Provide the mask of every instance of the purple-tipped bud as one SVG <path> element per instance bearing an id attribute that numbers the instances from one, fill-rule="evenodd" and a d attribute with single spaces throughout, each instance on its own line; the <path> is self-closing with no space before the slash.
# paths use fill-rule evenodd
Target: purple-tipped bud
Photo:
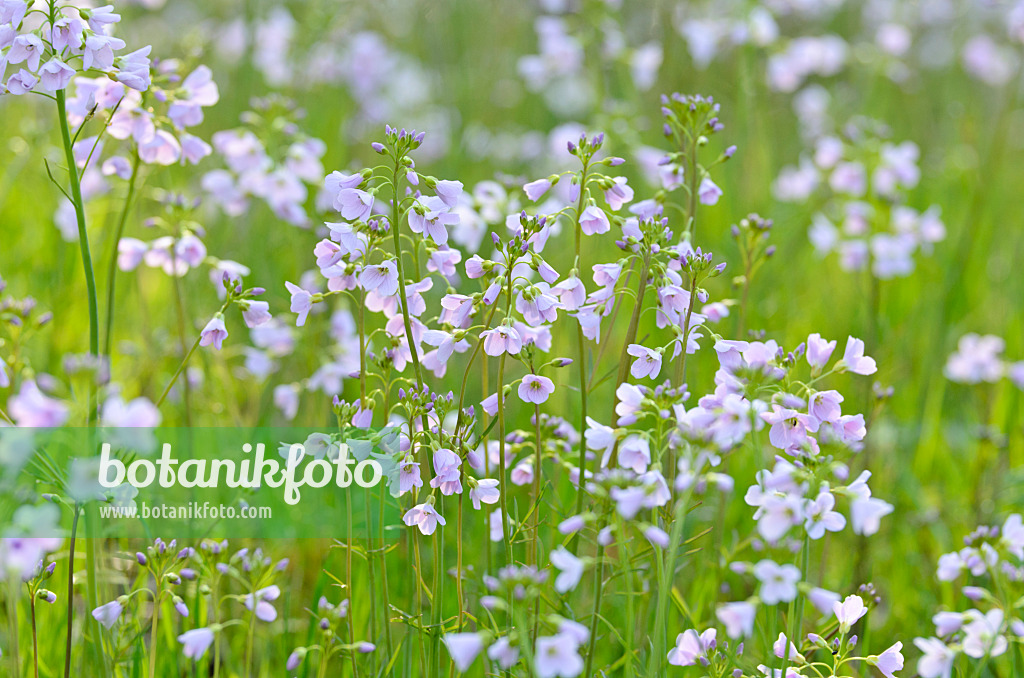
<path id="1" fill-rule="evenodd" d="M 608 158 L 608 164 L 613 167 L 619 166 L 625 163 L 625 159 L 620 157 L 612 157 Z"/>
<path id="2" fill-rule="evenodd" d="M 254 287 L 251 291 L 254 296 L 259 296 L 265 293 L 266 289 L 262 287 Z"/>
<path id="3" fill-rule="evenodd" d="M 147 565 L 148 560 L 146 556 L 140 552 L 135 553 L 136 559 L 139 565 L 143 566 Z"/>
<path id="4" fill-rule="evenodd" d="M 379 154 L 385 154 L 385 148 L 383 144 L 379 142 L 373 142 L 371 145 L 372 149 Z"/>
<path id="5" fill-rule="evenodd" d="M 725 158 L 731 158 L 735 153 L 737 149 L 737 145 L 730 145 L 724 152 Z"/>

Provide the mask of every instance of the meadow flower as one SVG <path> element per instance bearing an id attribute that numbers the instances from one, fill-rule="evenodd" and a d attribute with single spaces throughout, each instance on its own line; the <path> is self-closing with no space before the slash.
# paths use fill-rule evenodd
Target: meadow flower
<path id="1" fill-rule="evenodd" d="M 222 316 L 219 312 L 210 320 L 201 332 L 200 346 L 208 346 L 212 344 L 219 351 L 222 347 L 222 342 L 229 336 Z"/>
<path id="2" fill-rule="evenodd" d="M 773 644 L 773 651 L 776 657 L 785 658 L 788 645 L 788 659 L 791 661 L 805 662 L 805 658 L 801 655 L 796 646 L 793 642 L 789 641 L 787 637 L 784 633 L 780 633 L 777 639 Z"/>
<path id="3" fill-rule="evenodd" d="M 424 503 L 415 506 L 407 511 L 403 517 L 403 522 L 408 526 L 414 526 L 418 527 L 422 534 L 429 536 L 434 533 L 438 524 L 444 526 L 446 523 L 444 519 L 434 508 L 432 504 Z"/>
<path id="4" fill-rule="evenodd" d="M 704 205 L 716 205 L 722 194 L 722 190 L 706 175 L 701 181 L 698 190 L 699 202 Z"/>
<path id="5" fill-rule="evenodd" d="M 963 652 L 968 656 L 977 659 L 987 656 L 992 657 L 1000 656 L 1007 650 L 1008 642 L 1003 632 L 1004 613 L 1001 609 L 995 608 L 984 614 L 976 610 L 971 610 L 964 614 L 970 621 L 964 625 L 963 630 L 964 637 L 962 643 Z"/>
<path id="6" fill-rule="evenodd" d="M 716 618 L 726 626 L 726 634 L 732 639 L 746 638 L 752 636 L 756 614 L 756 606 L 748 602 L 741 601 L 722 604 L 716 610 Z"/>
<path id="7" fill-rule="evenodd" d="M 149 55 L 151 51 L 151 46 L 146 46 L 127 55 L 115 58 L 115 66 L 117 70 L 114 75 L 115 79 L 131 89 L 143 92 L 147 90 L 151 83 Z"/>
<path id="8" fill-rule="evenodd" d="M 692 666 L 707 658 L 708 652 L 716 646 L 716 629 L 712 628 L 706 630 L 699 634 L 694 629 L 689 629 L 682 633 L 678 634 L 675 647 L 668 654 L 668 663 L 675 666 Z"/>
<path id="9" fill-rule="evenodd" d="M 383 297 L 390 297 L 395 295 L 399 288 L 399 280 L 395 260 L 389 259 L 378 264 L 364 266 L 359 275 L 359 283 L 366 291 L 375 291 Z"/>
<path id="10" fill-rule="evenodd" d="M 271 585 L 246 595 L 243 600 L 246 608 L 254 612 L 255 616 L 262 621 L 267 622 L 273 622 L 277 617 L 277 609 L 270 603 L 280 596 L 280 588 L 276 585 Z"/>
<path id="11" fill-rule="evenodd" d="M 893 645 L 884 651 L 881 655 L 868 657 L 866 661 L 870 665 L 877 667 L 882 674 L 888 678 L 894 678 L 895 671 L 901 670 L 904 665 L 904 659 L 901 653 L 902 646 L 902 642 L 898 642 Z"/>
<path id="12" fill-rule="evenodd" d="M 539 179 L 528 183 L 523 186 L 523 189 L 529 200 L 535 202 L 548 192 L 552 186 L 552 182 L 548 179 Z"/>
<path id="13" fill-rule="evenodd" d="M 367 219 L 372 212 L 374 200 L 371 194 L 356 188 L 342 188 L 335 197 L 334 206 L 344 219 L 351 221 L 361 221 Z"/>
<path id="14" fill-rule="evenodd" d="M 495 641 L 487 650 L 487 656 L 503 670 L 509 669 L 517 663 L 519 658 L 519 648 L 512 645 L 508 637 L 504 636 Z"/>
<path id="15" fill-rule="evenodd" d="M 498 502 L 500 498 L 500 492 L 498 488 L 499 482 L 497 479 L 484 478 L 476 481 L 476 483 L 471 489 L 469 495 L 475 509 L 481 510 L 481 503 L 494 504 Z"/>
<path id="16" fill-rule="evenodd" d="M 190 630 L 178 636 L 177 639 L 183 646 L 182 651 L 185 657 L 197 660 L 203 657 L 214 641 L 215 637 L 214 631 L 210 628 L 205 627 Z"/>
<path id="17" fill-rule="evenodd" d="M 456 669 L 460 672 L 466 672 L 483 649 L 484 643 L 482 636 L 477 633 L 463 632 L 465 633 L 451 633 L 443 635 L 443 640 L 451 657 Z"/>
<path id="18" fill-rule="evenodd" d="M 307 317 L 312 307 L 312 295 L 304 289 L 290 282 L 285 281 L 285 286 L 291 295 L 290 308 L 291 312 L 299 314 L 295 324 L 299 327 L 304 325 Z"/>
<path id="19" fill-rule="evenodd" d="M 576 637 L 569 633 L 560 633 L 554 636 L 541 636 L 536 639 L 536 647 L 534 659 L 534 670 L 538 678 L 575 678 L 584 670 L 584 663 L 578 652 L 580 643 Z"/>
<path id="20" fill-rule="evenodd" d="M 8 412 L 17 426 L 35 428 L 44 428 L 57 427 L 64 424 L 70 416 L 70 412 L 67 406 L 58 400 L 49 397 L 42 392 L 34 380 L 25 380 L 22 384 L 17 395 L 10 399 L 8 403 Z"/>
<path id="21" fill-rule="evenodd" d="M 760 583 L 759 596 L 765 605 L 774 605 L 780 602 L 789 602 L 797 596 L 797 584 L 801 579 L 800 570 L 795 566 L 790 564 L 780 565 L 769 559 L 763 559 L 754 565 L 753 573 Z"/>
<path id="22" fill-rule="evenodd" d="M 39 70 L 40 60 L 45 50 L 44 46 L 41 40 L 36 34 L 26 34 L 18 35 L 12 42 L 7 55 L 7 62 L 11 65 L 25 62 L 29 70 L 34 72 Z"/>
<path id="23" fill-rule="evenodd" d="M 65 89 L 75 74 L 75 70 L 66 64 L 58 57 L 53 57 L 38 70 L 39 79 L 43 89 L 50 92 L 54 92 Z"/>
<path id="24" fill-rule="evenodd" d="M 619 445 L 619 449 L 618 464 L 624 468 L 629 468 L 638 473 L 644 473 L 651 461 L 651 455 L 649 442 L 646 437 L 636 434 L 629 434 Z"/>
<path id="25" fill-rule="evenodd" d="M 266 324 L 273 319 L 269 311 L 269 303 L 264 301 L 246 301 L 243 305 L 243 317 L 248 328 L 253 328 Z"/>
<path id="26" fill-rule="evenodd" d="M 923 653 L 917 664 L 917 670 L 921 678 L 950 678 L 956 653 L 938 638 L 925 638 L 919 637 L 914 639 L 915 646 Z"/>
<path id="27" fill-rule="evenodd" d="M 579 222 L 582 232 L 587 235 L 592 235 L 605 233 L 610 230 L 610 223 L 605 211 L 594 205 L 589 205 L 583 211 L 580 216 Z"/>
<path id="28" fill-rule="evenodd" d="M 660 373 L 662 365 L 662 352 L 650 349 L 638 344 L 630 344 L 627 349 L 627 353 L 636 358 L 631 365 L 630 372 L 634 378 L 646 378 L 656 379 Z"/>
<path id="29" fill-rule="evenodd" d="M 110 630 L 120 617 L 124 609 L 121 599 L 117 599 L 94 609 L 91 614 L 99 623 L 109 630 Z"/>
<path id="30" fill-rule="evenodd" d="M 804 526 L 810 539 L 819 539 L 823 537 L 826 531 L 835 532 L 841 531 L 846 526 L 846 518 L 840 513 L 833 510 L 835 503 L 835 498 L 831 492 L 822 491 L 815 500 L 808 500 L 805 506 L 806 521 Z"/>
<path id="31" fill-rule="evenodd" d="M 618 211 L 623 205 L 632 201 L 634 196 L 634 190 L 628 185 L 626 177 L 617 177 L 608 188 L 604 189 L 604 196 L 610 207 L 614 211 Z"/>
<path id="32" fill-rule="evenodd" d="M 523 343 L 520 335 L 515 328 L 506 325 L 502 325 L 495 328 L 482 332 L 480 336 L 484 339 L 483 347 L 486 354 L 492 356 L 499 356 L 504 353 L 515 355 L 521 351 Z"/>
<path id="33" fill-rule="evenodd" d="M 875 361 L 871 358 L 864 355 L 864 342 L 851 336 L 848 339 L 843 358 L 841 363 L 845 369 L 856 374 L 863 375 L 869 375 L 875 373 L 877 369 Z"/>
<path id="34" fill-rule="evenodd" d="M 848 634 L 852 626 L 868 612 L 861 597 L 854 595 L 846 597 L 842 603 L 837 602 L 833 604 L 833 611 L 839 623 L 840 634 Z"/>
<path id="35" fill-rule="evenodd" d="M 552 565 L 560 571 L 554 583 L 555 590 L 561 594 L 574 590 L 581 580 L 584 570 L 583 561 L 576 557 L 563 547 L 559 548 L 551 552 L 549 557 Z"/>
<path id="36" fill-rule="evenodd" d="M 857 497 L 851 503 L 851 520 L 854 532 L 861 535 L 870 536 L 876 533 L 880 527 L 880 519 L 894 510 L 892 505 L 880 499 L 872 497 Z"/>
<path id="37" fill-rule="evenodd" d="M 545 402 L 554 391 L 554 384 L 549 378 L 532 374 L 528 374 L 523 378 L 518 389 L 518 395 L 524 402 L 538 404 Z"/>

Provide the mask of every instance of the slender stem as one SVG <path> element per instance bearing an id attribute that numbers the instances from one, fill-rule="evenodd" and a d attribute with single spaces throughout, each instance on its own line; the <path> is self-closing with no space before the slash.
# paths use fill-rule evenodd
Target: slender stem
<path id="1" fill-rule="evenodd" d="M 596 646 L 597 632 L 600 616 L 604 571 L 604 545 L 599 542 L 596 554 L 596 565 L 594 587 L 594 607 L 590 629 L 589 645 L 586 660 L 586 667 L 583 675 L 588 678 L 594 675 L 592 670 Z"/>
<path id="2" fill-rule="evenodd" d="M 685 523 L 686 511 L 690 495 L 688 491 L 676 503 L 668 553 L 665 565 L 660 571 L 659 584 L 654 630 L 655 634 L 652 641 L 652 651 L 648 665 L 647 678 L 657 678 L 660 674 L 666 643 L 666 636 L 665 632 L 668 600 L 674 582 L 676 562 L 682 539 Z"/>
<path id="3" fill-rule="evenodd" d="M 157 582 L 157 587 L 153 602 L 153 610 L 150 634 L 150 647 L 149 678 L 155 678 L 156 674 L 156 667 L 158 636 L 159 615 L 161 604 L 161 590 L 160 581 L 158 577 Z"/>
<path id="4" fill-rule="evenodd" d="M 155 404 L 158 409 L 161 406 L 170 392 L 177 379 L 185 368 L 194 352 L 198 347 L 201 340 L 201 335 L 196 339 L 191 348 L 185 356 L 165 388 L 162 394 Z"/>
<path id="5" fill-rule="evenodd" d="M 627 380 L 630 368 L 630 362 L 628 352 L 628 347 L 635 342 L 638 326 L 648 282 L 650 259 L 650 254 L 645 252 L 636 300 L 623 345 L 618 375 L 615 386 L 615 392 Z M 617 442 L 612 451 L 609 461 L 609 466 L 613 468 L 617 460 L 618 446 Z"/>
<path id="6" fill-rule="evenodd" d="M 187 343 L 186 334 L 186 316 L 180 278 L 173 276 L 173 282 L 177 313 L 177 325 L 180 349 L 184 354 Z M 183 402 L 185 413 L 185 421 L 187 426 L 191 427 L 192 423 L 191 404 L 191 387 L 187 374 L 183 384 Z M 175 249 L 172 245 L 172 267 L 176 269 Z M 193 349 L 188 351 L 187 355 L 191 355 Z"/>
<path id="7" fill-rule="evenodd" d="M 690 325 L 694 303 L 696 296 L 696 276 L 692 274 L 689 280 L 690 284 L 690 295 L 686 313 L 684 320 L 681 353 L 680 359 L 676 365 L 676 370 L 674 384 L 676 386 L 682 386 L 685 380 L 686 370 L 688 340 L 690 331 Z"/>
<path id="8" fill-rule="evenodd" d="M 582 323 L 577 318 L 577 353 L 580 389 L 580 429 L 581 434 L 587 430 L 587 415 L 588 391 L 586 361 L 586 349 Z M 576 211 L 575 230 L 575 269 L 582 274 L 581 253 L 582 231 L 580 223 L 585 201 L 588 169 L 588 161 L 584 160 L 581 174 L 580 193 Z M 579 460 L 578 464 L 579 472 L 577 491 L 576 514 L 582 514 L 585 494 L 586 460 L 586 447 L 585 443 L 581 437 Z M 573 539 L 573 546 L 574 552 L 578 543 L 578 539 Z"/>
<path id="9" fill-rule="evenodd" d="M 625 644 L 625 654 L 624 677 L 631 678 L 635 673 L 634 658 L 635 627 L 636 619 L 634 608 L 633 583 L 632 567 L 628 551 L 625 544 L 619 543 L 618 548 L 625 590 L 626 606 L 626 627 L 624 636 Z M 625 522 L 619 519 L 619 535 L 625 535 Z"/>
<path id="10" fill-rule="evenodd" d="M 540 542 L 539 538 L 540 522 L 540 509 L 539 505 L 541 492 L 542 456 L 543 445 L 541 420 L 539 404 L 535 404 L 535 453 L 532 490 L 532 505 L 531 509 L 533 514 L 532 525 L 533 536 L 531 554 L 531 565 L 539 565 L 540 555 Z"/>
<path id="11" fill-rule="evenodd" d="M 85 207 L 81 192 L 80 179 L 74 155 L 66 109 L 66 95 L 64 90 L 58 90 L 55 95 L 62 138 L 68 170 L 72 201 L 76 216 L 81 257 L 86 280 L 89 309 L 90 327 L 90 353 L 95 356 L 99 356 L 99 325 L 97 291 L 86 225 Z M 89 402 L 89 422 L 94 420 L 94 403 L 96 395 L 96 384 L 93 380 L 90 385 Z M 51 20 L 55 10 L 51 5 Z"/>
<path id="12" fill-rule="evenodd" d="M 34 594 L 30 600 L 31 622 L 33 653 L 33 663 L 34 677 L 39 678 L 38 655 L 37 627 L 36 620 L 36 600 Z"/>
<path id="13" fill-rule="evenodd" d="M 74 512 L 69 543 L 67 599 L 68 611 L 66 634 L 64 678 L 70 678 L 71 666 L 71 655 L 73 620 L 74 580 L 74 567 L 76 539 L 80 510 L 80 506 L 76 503 L 73 507 Z"/>
<path id="14" fill-rule="evenodd" d="M 419 360 L 412 330 L 411 317 L 408 308 L 408 300 L 406 294 L 406 289 L 402 248 L 401 243 L 399 222 L 400 214 L 400 198 L 398 189 L 400 180 L 399 167 L 399 160 L 396 160 L 392 181 L 393 190 L 392 217 L 391 229 L 393 237 L 399 286 L 399 294 L 407 342 L 418 387 L 422 389 L 423 382 Z"/>
<path id="15" fill-rule="evenodd" d="M 799 638 L 801 634 L 804 599 L 802 595 L 797 595 L 793 601 L 790 608 L 791 617 L 789 621 L 789 626 L 786 645 L 783 649 L 782 675 L 786 676 L 790 662 L 790 643 L 796 645 L 799 652 Z M 809 568 L 810 538 L 805 532 L 801 553 L 801 577 L 806 578 Z"/>
<path id="16" fill-rule="evenodd" d="M 118 247 L 126 225 L 129 212 L 134 200 L 137 179 L 141 162 L 137 149 L 133 151 L 133 162 L 131 175 L 128 184 L 128 191 L 119 217 L 116 231 L 112 242 L 108 268 L 107 285 L 107 302 L 103 354 L 109 357 L 111 353 L 115 304 L 118 251 Z"/>

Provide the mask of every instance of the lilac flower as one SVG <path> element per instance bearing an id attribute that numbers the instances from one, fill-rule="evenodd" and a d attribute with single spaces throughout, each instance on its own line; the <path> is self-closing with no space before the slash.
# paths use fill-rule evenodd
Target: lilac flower
<path id="1" fill-rule="evenodd" d="M 471 489 L 469 495 L 475 509 L 480 511 L 481 507 L 481 503 L 491 504 L 492 505 L 498 502 L 500 498 L 500 492 L 498 488 L 499 482 L 497 479 L 484 478 L 477 481 L 475 486 Z"/>
<path id="2" fill-rule="evenodd" d="M 483 348 L 486 354 L 495 357 L 505 353 L 512 355 L 518 354 L 522 349 L 522 338 L 515 328 L 505 325 L 501 325 L 497 327 L 480 333 L 484 340 Z"/>
<path id="3" fill-rule="evenodd" d="M 58 57 L 54 57 L 45 64 L 38 71 L 41 85 L 46 91 L 53 92 L 65 89 L 75 74 L 75 70 L 70 67 L 66 64 Z"/>
<path id="4" fill-rule="evenodd" d="M 705 176 L 701 181 L 698 190 L 698 195 L 700 203 L 704 205 L 715 205 L 719 200 L 722 195 L 722 191 L 709 177 Z"/>
<path id="5" fill-rule="evenodd" d="M 675 647 L 668 654 L 668 661 L 670 665 L 679 666 L 691 666 L 696 664 L 702 659 L 706 658 L 708 650 L 715 648 L 717 629 L 711 628 L 698 635 L 695 630 L 689 629 L 677 636 Z"/>
<path id="6" fill-rule="evenodd" d="M 99 623 L 109 630 L 116 623 L 123 611 L 123 604 L 119 598 L 94 609 L 91 614 Z"/>
<path id="7" fill-rule="evenodd" d="M 438 524 L 444 526 L 446 523 L 443 517 L 437 512 L 432 504 L 424 503 L 415 506 L 405 513 L 403 517 L 403 522 L 408 526 L 414 526 L 418 527 L 422 534 L 427 535 L 433 534 Z"/>
<path id="8" fill-rule="evenodd" d="M 214 641 L 215 637 L 214 631 L 210 628 L 203 628 L 190 630 L 178 636 L 178 640 L 183 646 L 183 653 L 185 657 L 197 660 L 203 657 Z"/>
<path id="9" fill-rule="evenodd" d="M 304 289 L 287 281 L 285 283 L 287 289 L 291 295 L 290 308 L 291 312 L 299 314 L 295 324 L 299 327 L 304 325 L 307 317 L 312 307 L 312 295 Z"/>
<path id="10" fill-rule="evenodd" d="M 894 672 L 902 669 L 904 665 L 904 659 L 901 653 L 902 646 L 902 642 L 898 642 L 893 645 L 884 651 L 881 655 L 868 657 L 866 662 L 870 665 L 876 666 L 882 674 L 888 678 L 894 678 Z"/>
<path id="11" fill-rule="evenodd" d="M 875 361 L 871 358 L 864 355 L 864 342 L 851 336 L 848 339 L 842 363 L 846 370 L 861 375 L 869 375 L 875 373 L 877 369 Z"/>
<path id="12" fill-rule="evenodd" d="M 630 434 L 620 443 L 619 448 L 618 462 L 621 467 L 631 469 L 638 474 L 644 473 L 651 462 L 651 454 L 648 439 L 638 434 Z"/>
<path id="13" fill-rule="evenodd" d="M 29 33 L 17 36 L 12 42 L 7 55 L 7 62 L 11 65 L 25 62 L 29 71 L 38 71 L 41 57 L 45 50 L 44 46 L 40 38 L 36 34 Z"/>
<path id="14" fill-rule="evenodd" d="M 466 633 L 451 633 L 443 635 L 443 640 L 451 657 L 452 661 L 459 672 L 466 672 L 483 649 L 484 643 L 481 634 L 465 632 Z"/>
<path id="15" fill-rule="evenodd" d="M 463 192 L 463 184 L 461 181 L 441 180 L 436 183 L 434 190 L 438 197 L 450 208 L 454 208 L 458 203 L 459 199 Z"/>
<path id="16" fill-rule="evenodd" d="M 561 594 L 574 590 L 581 580 L 584 570 L 584 562 L 563 547 L 559 548 L 551 552 L 549 557 L 552 565 L 560 571 L 554 583 L 555 590 Z"/>
<path id="17" fill-rule="evenodd" d="M 528 183 L 523 186 L 523 189 L 530 201 L 535 202 L 545 194 L 552 186 L 552 182 L 547 179 L 540 179 Z"/>
<path id="18" fill-rule="evenodd" d="M 383 297 L 390 297 L 395 295 L 400 287 L 395 259 L 388 259 L 379 264 L 365 266 L 359 274 L 359 284 L 367 291 L 375 291 Z"/>
<path id="19" fill-rule="evenodd" d="M 98 34 L 94 34 L 86 38 L 84 46 L 83 63 L 83 69 L 87 70 L 93 67 L 102 71 L 109 71 L 114 65 L 114 52 L 124 48 L 127 43 L 115 37 Z"/>
<path id="20" fill-rule="evenodd" d="M 210 346 L 212 343 L 217 350 L 221 350 L 223 341 L 229 336 L 222 316 L 219 312 L 209 321 L 201 333 L 200 346 Z"/>
<path id="21" fill-rule="evenodd" d="M 17 426 L 23 427 L 46 428 L 58 427 L 64 424 L 70 416 L 70 411 L 65 404 L 44 394 L 39 388 L 35 380 L 26 380 L 22 384 L 18 394 L 11 398 L 8 404 L 8 412 Z"/>
<path id="22" fill-rule="evenodd" d="M 760 583 L 759 596 L 766 605 L 774 605 L 780 602 L 789 602 L 797 596 L 797 584 L 801 578 L 801 574 L 798 568 L 792 564 L 779 565 L 771 560 L 765 559 L 756 563 L 752 571 Z"/>
<path id="23" fill-rule="evenodd" d="M 857 497 L 851 503 L 851 520 L 854 532 L 860 535 L 870 536 L 877 533 L 880 527 L 880 519 L 894 510 L 892 505 L 880 499 L 872 497 Z"/>
<path id="24" fill-rule="evenodd" d="M 583 233 L 587 235 L 592 235 L 605 233 L 610 230 L 610 223 L 605 211 L 594 205 L 590 205 L 583 210 L 579 220 L 580 227 Z"/>
<path id="25" fill-rule="evenodd" d="M 253 328 L 266 324 L 273 319 L 269 311 L 269 303 L 264 301 L 246 301 L 243 313 L 243 317 L 248 328 Z"/>
<path id="26" fill-rule="evenodd" d="M 843 515 L 833 510 L 835 503 L 835 499 L 831 492 L 822 491 L 814 501 L 808 500 L 805 506 L 806 520 L 805 525 L 808 535 L 811 539 L 819 539 L 823 537 L 826 531 L 835 532 L 841 531 L 846 526 L 846 520 Z"/>
<path id="27" fill-rule="evenodd" d="M 120 70 L 114 75 L 115 79 L 130 88 L 142 92 L 146 91 L 150 84 L 150 62 L 149 55 L 151 51 L 151 46 L 147 46 L 115 60 L 115 65 Z"/>
<path id="28" fill-rule="evenodd" d="M 917 670 L 921 678 L 949 678 L 952 672 L 953 663 L 956 657 L 956 652 L 950 648 L 941 640 L 937 638 L 923 638 L 919 637 L 914 640 L 915 645 L 923 653 L 917 664 Z"/>
<path id="29" fill-rule="evenodd" d="M 344 219 L 351 221 L 362 221 L 368 218 L 372 212 L 374 199 L 371 194 L 356 188 L 343 188 L 338 193 L 334 201 L 334 206 L 341 214 Z"/>
<path id="30" fill-rule="evenodd" d="M 399 495 L 405 494 L 416 487 L 422 487 L 423 484 L 420 472 L 420 464 L 408 457 L 399 464 Z"/>
<path id="31" fill-rule="evenodd" d="M 836 341 L 827 341 L 822 339 L 820 333 L 814 333 L 808 336 L 806 358 L 808 363 L 812 368 L 819 369 L 823 368 L 828 362 L 836 346 Z"/>
<path id="32" fill-rule="evenodd" d="M 971 620 L 963 627 L 964 637 L 962 643 L 963 651 L 967 656 L 977 659 L 987 656 L 996 657 L 1006 652 L 1008 645 L 1007 637 L 1002 634 L 1004 618 L 1003 609 L 995 608 L 984 614 L 976 610 L 970 610 L 964 615 Z"/>
<path id="33" fill-rule="evenodd" d="M 846 597 L 842 603 L 836 602 L 833 605 L 833 611 L 839 623 L 840 634 L 847 634 L 855 623 L 868 612 L 861 597 L 854 595 Z"/>
<path id="34" fill-rule="evenodd" d="M 433 452 L 433 463 L 435 476 L 430 483 L 431 487 L 440 489 L 443 495 L 448 496 L 462 492 L 461 477 L 461 457 L 449 449 L 441 448 Z"/>
<path id="35" fill-rule="evenodd" d="M 804 662 L 805 658 L 801 655 L 796 646 L 793 642 L 789 641 L 787 637 L 784 633 L 780 633 L 777 639 L 773 644 L 773 651 L 776 657 L 783 658 L 786 656 L 788 644 L 788 659 L 791 661 Z"/>
<path id="36" fill-rule="evenodd" d="M 631 365 L 630 372 L 634 378 L 642 378 L 647 377 L 652 379 L 656 379 L 660 373 L 662 366 L 662 352 L 650 349 L 638 344 L 630 344 L 627 348 L 628 354 L 637 358 Z"/>
<path id="37" fill-rule="evenodd" d="M 280 588 L 276 585 L 272 585 L 256 591 L 245 596 L 244 601 L 246 608 L 255 613 L 256 618 L 266 622 L 273 622 L 277 617 L 277 609 L 270 603 L 280 597 Z"/>
<path id="38" fill-rule="evenodd" d="M 504 636 L 495 641 L 488 649 L 487 656 L 503 670 L 508 670 L 518 662 L 519 656 L 519 649 L 511 644 L 507 636 Z"/>
<path id="39" fill-rule="evenodd" d="M 716 611 L 716 616 L 726 627 L 726 634 L 732 639 L 749 637 L 753 634 L 754 624 L 756 616 L 756 607 L 748 602 L 743 601 L 721 604 Z"/>
<path id="40" fill-rule="evenodd" d="M 38 78 L 22 68 L 19 72 L 9 78 L 6 84 L 7 90 L 12 94 L 18 96 L 26 94 L 32 91 L 38 82 Z"/>
<path id="41" fill-rule="evenodd" d="M 544 636 L 536 638 L 536 648 L 534 660 L 534 668 L 537 678 L 575 678 L 584 670 L 584 663 L 578 652 L 580 643 L 576 637 L 568 633 L 560 633 L 555 636 Z"/>
<path id="42" fill-rule="evenodd" d="M 605 189 L 604 194 L 606 200 L 613 211 L 618 211 L 623 205 L 632 201 L 634 196 L 634 190 L 628 185 L 625 177 L 617 177 L 609 188 Z"/>
<path id="43" fill-rule="evenodd" d="M 552 380 L 546 377 L 532 374 L 528 374 L 523 379 L 518 389 L 518 395 L 524 402 L 538 404 L 545 402 L 555 389 Z"/>

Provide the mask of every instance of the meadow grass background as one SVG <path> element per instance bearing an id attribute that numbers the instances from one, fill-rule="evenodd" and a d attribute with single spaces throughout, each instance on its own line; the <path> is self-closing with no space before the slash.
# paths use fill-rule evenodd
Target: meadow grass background
<path id="1" fill-rule="evenodd" d="M 762 52 L 742 47 L 703 70 L 693 67 L 664 2 L 630 2 L 628 23 L 632 34 L 660 38 L 666 51 L 655 88 L 638 94 L 616 69 L 592 73 L 615 106 L 601 106 L 577 122 L 606 133 L 608 153 L 627 156 L 633 140 L 660 147 L 658 95 L 663 92 L 703 93 L 719 100 L 726 129 L 713 143 L 738 145 L 738 152 L 715 175 L 725 194 L 719 205 L 702 209 L 697 241 L 737 273 L 738 255 L 728 227 L 752 211 L 773 219 L 776 253 L 759 274 L 748 324 L 791 349 L 813 332 L 842 341 L 848 333 L 865 339 L 880 368 L 872 378 L 896 390 L 868 426 L 872 489 L 897 507 L 870 541 L 870 578 L 883 596 L 882 614 L 870 615 L 875 634 L 905 640 L 929 632 L 929 617 L 940 604 L 953 601 L 953 587 L 935 581 L 935 561 L 978 524 L 995 524 L 1024 505 L 1024 395 L 1005 380 L 994 386 L 965 387 L 948 382 L 941 372 L 946 359 L 965 332 L 992 333 L 1006 338 L 1008 360 L 1024 359 L 1024 110 L 1018 87 L 992 88 L 971 79 L 957 67 L 918 75 L 900 86 L 857 63 L 829 82 L 837 115 L 865 115 L 888 123 L 894 140 L 911 139 L 921 147 L 922 178 L 910 204 L 940 204 L 949 235 L 910 277 L 877 283 L 877 321 L 873 321 L 871 281 L 816 256 L 806 234 L 814 205 L 787 205 L 772 198 L 771 185 L 781 167 L 796 162 L 803 147 L 789 96 L 766 89 Z M 418 167 L 427 173 L 472 184 L 500 173 L 530 180 L 547 173 L 521 165 L 501 165 L 468 156 L 461 133 L 471 124 L 547 131 L 563 121 L 521 85 L 514 66 L 519 55 L 537 51 L 530 3 L 445 2 L 292 2 L 298 36 L 315 35 L 327 25 L 357 25 L 379 31 L 396 47 L 433 70 L 432 97 L 451 110 L 450 147 L 445 156 Z M 59 135 L 49 101 L 0 99 L 0 273 L 14 296 L 32 295 L 55 319 L 24 348 L 34 370 L 61 375 L 64 354 L 86 352 L 88 327 L 84 283 L 77 245 L 63 241 L 52 220 L 61 195 L 47 180 L 42 159 L 57 160 Z M 119 276 L 113 377 L 154 400 L 178 363 L 170 281 L 160 271 L 144 269 Z M 209 252 L 251 266 L 250 283 L 267 287 L 272 311 L 289 318 L 283 279 L 294 280 L 309 267 L 316 234 L 284 224 L 259 203 L 242 219 L 203 211 Z M 316 316 L 272 383 L 257 388 L 236 376 L 244 331 L 237 322 L 222 353 L 199 353 L 208 380 L 195 394 L 197 419 L 206 426 L 279 422 L 267 399 L 273 384 L 305 377 L 321 362 L 326 316 Z M 263 11 L 259 4 L 175 0 L 158 13 L 124 7 L 120 33 L 134 44 L 153 41 L 157 53 L 200 52 L 208 45 L 198 29 L 207 20 Z M 356 102 L 342 87 L 319 86 L 312 89 L 279 88 L 307 111 L 303 129 L 327 142 L 326 170 L 372 165 L 371 137 L 352 140 L 350 128 Z M 201 129 L 203 134 L 235 125 L 251 99 L 270 90 L 247 62 L 229 65 L 207 52 L 197 60 L 211 65 L 222 95 Z M 291 597 L 309 601 L 339 557 L 326 541 L 306 541 L 280 545 L 293 561 Z M 151 173 L 125 234 L 145 238 L 143 219 L 160 211 L 151 191 L 156 186 L 194 191 L 195 171 L 172 168 Z M 112 196 L 90 204 L 90 236 L 102 295 L 121 183 Z M 848 539 L 826 544 L 820 566 L 832 588 L 852 587 L 857 544 Z M 219 305 L 204 273 L 183 280 L 196 332 Z M 737 471 L 730 508 L 729 523 L 753 524 L 739 496 L 759 466 Z M 306 394 L 296 425 L 315 425 L 329 421 L 329 400 Z M 690 392 L 698 395 L 711 388 L 715 362 L 707 349 L 693 364 Z M 735 534 L 704 539 L 701 552 L 688 557 L 695 573 L 718 559 L 714 545 L 730 545 Z M 56 610 L 41 621 L 52 658 L 61 657 L 62 620 Z M 861 411 L 869 412 L 870 390 L 844 376 L 835 383 Z M 832 29 L 841 34 L 855 30 L 857 11 L 849 9 L 836 15 Z M 978 439 L 979 426 L 996 425 L 1007 437 L 1001 446 Z M 642 199 L 651 193 L 634 165 L 621 167 Z M 717 280 L 711 298 L 731 297 L 728 274 Z M 469 521 L 467 538 L 485 542 L 485 524 Z M 180 410 L 164 408 L 165 424 L 182 424 Z M 694 608 L 714 592 L 697 590 L 688 602 Z M 392 119 L 392 125 L 416 127 L 416 120 Z M 466 355 L 449 372 L 460 375 Z M 711 519 L 716 506 L 697 509 Z M 468 400 L 479 401 L 478 384 Z M 736 314 L 719 328 L 727 332 Z"/>

